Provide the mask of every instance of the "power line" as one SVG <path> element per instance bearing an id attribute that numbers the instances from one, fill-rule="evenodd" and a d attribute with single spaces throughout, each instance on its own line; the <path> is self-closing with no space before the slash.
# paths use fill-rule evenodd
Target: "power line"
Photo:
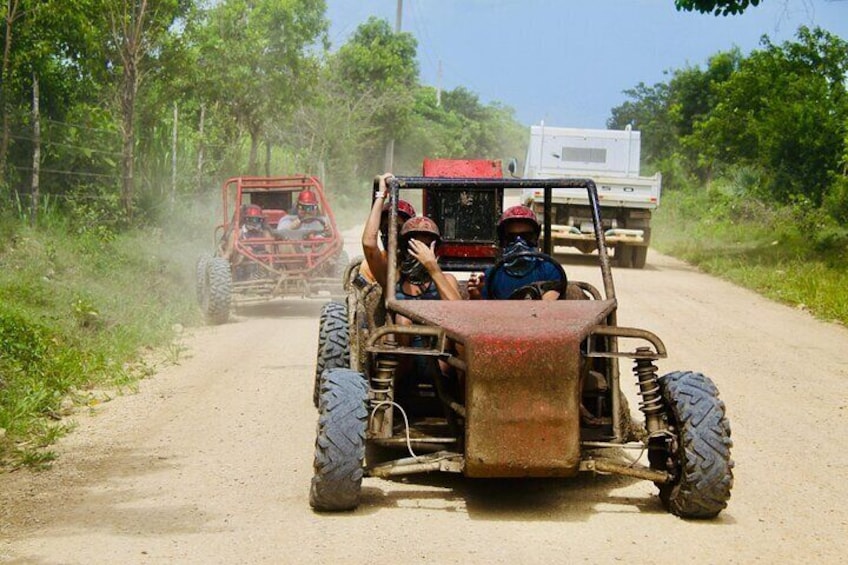
<path id="1" fill-rule="evenodd" d="M 100 153 L 115 156 L 121 156 L 120 152 L 109 151 L 89 148 L 87 147 L 79 146 L 58 142 L 41 139 L 41 145 L 68 147 L 66 148 L 76 149 L 93 153 Z M 35 141 L 35 139 L 31 137 L 15 135 L 11 135 L 10 137 L 16 140 Z"/>
<path id="2" fill-rule="evenodd" d="M 121 178 L 116 174 L 108 175 L 110 174 L 81 172 L 77 171 L 61 170 L 41 167 L 39 172 L 45 172 L 59 174 L 95 177 L 115 179 Z M 24 171 L 32 171 L 33 167 L 12 166 L 13 169 Z"/>
<path id="3" fill-rule="evenodd" d="M 47 118 L 45 118 L 44 121 L 54 124 L 66 126 L 89 131 L 92 131 L 114 135 L 120 135 L 120 133 L 116 131 L 89 127 L 78 124 L 74 124 L 55 120 Z"/>

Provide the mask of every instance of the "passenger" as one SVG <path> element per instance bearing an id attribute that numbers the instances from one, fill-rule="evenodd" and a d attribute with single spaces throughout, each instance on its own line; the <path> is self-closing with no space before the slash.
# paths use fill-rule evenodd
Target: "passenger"
<path id="1" fill-rule="evenodd" d="M 417 216 L 406 221 L 403 225 L 398 242 L 398 281 L 395 294 L 399 300 L 408 298 L 457 300 L 461 299 L 458 283 L 453 275 L 443 273 L 435 255 L 435 249 L 441 238 L 439 230 L 435 223 L 428 218 Z M 380 227 L 383 206 L 386 196 L 386 183 L 392 174 L 384 174 L 379 177 L 379 187 L 375 196 L 375 201 L 363 232 L 362 243 L 365 261 L 376 282 L 380 284 L 385 293 L 388 277 L 388 254 L 378 246 L 378 231 Z M 386 223 L 386 235 L 389 230 Z"/>
<path id="2" fill-rule="evenodd" d="M 242 206 L 240 216 L 238 234 L 238 239 L 241 240 L 272 238 L 271 232 L 267 225 L 261 208 L 256 204 Z M 236 238 L 232 236 L 235 230 L 231 228 L 228 232 L 224 239 L 223 248 L 223 256 L 231 261 L 235 252 L 235 244 Z M 270 252 L 270 246 L 262 244 L 250 246 L 254 253 Z M 237 263 L 241 260 L 241 256 L 235 257 Z"/>
<path id="3" fill-rule="evenodd" d="M 468 281 L 468 293 L 470 299 L 489 299 L 486 280 L 495 275 L 490 284 L 494 297 L 503 298 L 509 297 L 518 289 L 536 283 L 549 282 L 542 289 L 541 300 L 558 300 L 565 292 L 566 281 L 553 262 L 525 256 L 527 252 L 539 252 L 538 244 L 541 228 L 535 214 L 529 207 L 520 205 L 511 207 L 504 211 L 498 223 L 497 229 L 503 264 L 493 275 L 494 267 L 490 267 L 484 274 L 473 274 Z"/>
<path id="4" fill-rule="evenodd" d="M 401 255 L 399 259 L 399 279 L 396 286 L 395 295 L 398 300 L 414 299 L 431 300 L 462 300 L 458 282 L 453 275 L 442 272 L 434 252 L 441 239 L 440 232 L 435 222 L 426 217 L 418 216 L 405 222 L 401 228 L 400 239 Z"/>
<path id="5" fill-rule="evenodd" d="M 390 214 L 390 203 L 386 202 L 380 206 L 384 199 L 375 199 L 372 209 L 382 207 L 380 219 L 379 238 L 382 245 L 381 254 L 386 257 L 388 246 L 388 225 Z M 399 200 L 398 204 L 397 227 L 398 234 L 405 221 L 416 216 L 416 212 L 413 206 L 408 202 L 404 200 Z M 367 261 L 363 261 L 360 266 L 359 273 L 367 283 L 375 283 L 376 281 Z"/>

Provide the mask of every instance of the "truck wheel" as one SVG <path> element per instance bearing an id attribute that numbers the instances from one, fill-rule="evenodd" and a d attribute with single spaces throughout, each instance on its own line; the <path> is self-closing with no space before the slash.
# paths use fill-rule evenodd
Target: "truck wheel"
<path id="1" fill-rule="evenodd" d="M 315 445 L 314 470 L 309 497 L 312 508 L 319 511 L 339 511 L 355 509 L 359 505 L 365 452 L 365 441 L 368 412 L 367 406 L 368 388 L 363 374 L 349 369 L 337 368 L 324 371 L 321 381 L 318 428 Z"/>
<path id="2" fill-rule="evenodd" d="M 652 468 L 665 470 L 671 473 L 673 481 L 658 485 L 662 502 L 671 513 L 684 518 L 712 518 L 719 514 L 727 505 L 733 483 L 733 462 L 730 456 L 732 442 L 729 422 L 725 415 L 725 407 L 713 382 L 701 373 L 689 372 L 672 372 L 659 379 L 660 390 L 667 408 L 666 415 L 669 427 L 675 438 L 665 445 L 666 449 L 655 450 L 650 458 Z"/>
<path id="3" fill-rule="evenodd" d="M 211 258 L 211 256 L 207 254 L 201 254 L 196 263 L 196 297 L 199 305 L 202 305 L 204 291 L 204 287 L 206 280 L 206 272 L 208 263 Z"/>
<path id="4" fill-rule="evenodd" d="M 230 265 L 226 259 L 219 257 L 213 257 L 208 260 L 203 287 L 203 293 L 201 301 L 201 308 L 208 322 L 214 324 L 222 324 L 228 320 L 231 302 L 232 284 L 232 275 Z"/>
<path id="5" fill-rule="evenodd" d="M 322 307 L 319 325 L 319 334 L 313 397 L 313 404 L 317 409 L 319 404 L 321 374 L 327 369 L 340 368 L 348 368 L 350 364 L 350 353 L 347 308 L 345 304 L 337 302 L 329 302 Z"/>
<path id="6" fill-rule="evenodd" d="M 621 268 L 631 268 L 633 264 L 633 247 L 627 244 L 620 243 L 615 248 L 614 258 L 617 266 Z"/>
<path id="7" fill-rule="evenodd" d="M 632 268 L 637 269 L 642 269 L 645 267 L 648 249 L 648 246 L 633 246 L 631 253 L 631 264 Z"/>

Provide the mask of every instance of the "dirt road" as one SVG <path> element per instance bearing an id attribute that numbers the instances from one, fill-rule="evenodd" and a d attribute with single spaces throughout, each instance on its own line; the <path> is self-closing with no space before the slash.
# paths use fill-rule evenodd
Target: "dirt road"
<path id="1" fill-rule="evenodd" d="M 651 483 L 613 477 L 584 475 L 569 481 L 474 481 L 447 475 L 421 476 L 398 482 L 365 478 L 362 505 L 355 513 L 322 516 L 309 510 L 308 496 L 316 415 L 310 401 L 319 303 L 294 302 L 240 312 L 230 324 L 188 331 L 180 361 L 141 383 L 140 390 L 76 415 L 78 429 L 58 445 L 60 457 L 52 470 L 40 473 L 21 471 L 0 477 L 0 560 L 25 563 L 488 563 L 751 563 L 845 563 L 848 544 L 848 330 L 812 319 L 807 313 L 770 302 L 754 294 L 699 273 L 676 260 L 651 253 L 646 270 L 616 270 L 620 324 L 645 327 L 660 335 L 671 353 L 659 370 L 697 369 L 714 378 L 726 403 L 733 433 L 736 482 L 728 509 L 714 522 L 686 522 L 663 511 Z M 593 268 L 568 264 L 569 277 L 599 284 Z M 636 386 L 628 379 L 625 391 L 631 398 Z"/>

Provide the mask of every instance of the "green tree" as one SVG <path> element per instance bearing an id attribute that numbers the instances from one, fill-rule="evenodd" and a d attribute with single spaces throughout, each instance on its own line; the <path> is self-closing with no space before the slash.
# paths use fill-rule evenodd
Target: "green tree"
<path id="1" fill-rule="evenodd" d="M 650 86 L 640 82 L 636 87 L 623 91 L 629 100 L 611 110 L 611 116 L 607 121 L 607 127 L 611 129 L 623 129 L 628 125 L 642 133 L 642 158 L 645 162 L 657 163 L 666 158 L 678 148 L 678 137 L 669 110 L 670 99 L 669 84 L 660 83 Z"/>
<path id="2" fill-rule="evenodd" d="M 797 33 L 797 41 L 777 46 L 763 38 L 763 49 L 753 52 L 726 81 L 716 86 L 717 101 L 709 116 L 696 126 L 691 143 L 709 160 L 726 164 L 753 166 L 762 172 L 764 181 L 760 191 L 763 198 L 785 203 L 801 199 L 820 207 L 833 175 L 839 168 L 848 120 L 848 101 L 844 79 L 848 70 L 848 43 L 825 31 L 803 27 Z"/>
<path id="3" fill-rule="evenodd" d="M 380 108 L 374 117 L 376 141 L 383 145 L 389 140 L 403 137 L 411 122 L 415 91 L 418 84 L 419 71 L 416 56 L 417 42 L 411 34 L 405 32 L 395 33 L 386 21 L 372 17 L 360 25 L 349 42 L 340 47 L 335 55 L 339 80 L 354 98 L 366 95 L 378 99 Z M 375 153 L 362 158 L 374 170 L 381 165 Z"/>
<path id="4" fill-rule="evenodd" d="M 725 16 L 730 15 L 737 15 L 742 13 L 751 6 L 758 6 L 762 0 L 675 0 L 675 5 L 677 10 L 692 11 L 697 11 L 701 13 L 708 13 L 712 12 L 715 16 L 721 15 Z"/>
<path id="5" fill-rule="evenodd" d="M 250 138 L 249 172 L 258 173 L 258 148 L 261 141 L 266 140 L 272 130 L 272 124 L 288 119 L 300 100 L 309 96 L 318 70 L 319 54 L 314 48 L 326 48 L 327 23 L 324 0 L 224 0 L 209 8 L 200 10 L 188 25 L 186 31 L 188 45 L 196 55 L 196 86 L 200 100 L 211 106 L 216 101 L 220 110 L 229 115 Z"/>
<path id="6" fill-rule="evenodd" d="M 0 71 L 0 109 L 2 113 L 3 132 L 0 141 L 0 182 L 9 182 L 6 166 L 14 135 L 21 141 L 28 141 L 29 116 L 31 103 L 31 90 L 34 77 L 38 78 L 40 85 L 42 114 L 48 120 L 61 121 L 77 103 L 95 96 L 104 77 L 101 46 L 105 41 L 95 16 L 102 10 L 102 0 L 82 0 L 72 4 L 58 0 L 6 0 L 2 6 L 4 42 L 3 62 Z M 17 155 L 11 155 L 18 169 L 29 159 L 29 143 L 22 143 Z M 55 138 L 61 133 L 46 131 L 47 136 Z"/>

